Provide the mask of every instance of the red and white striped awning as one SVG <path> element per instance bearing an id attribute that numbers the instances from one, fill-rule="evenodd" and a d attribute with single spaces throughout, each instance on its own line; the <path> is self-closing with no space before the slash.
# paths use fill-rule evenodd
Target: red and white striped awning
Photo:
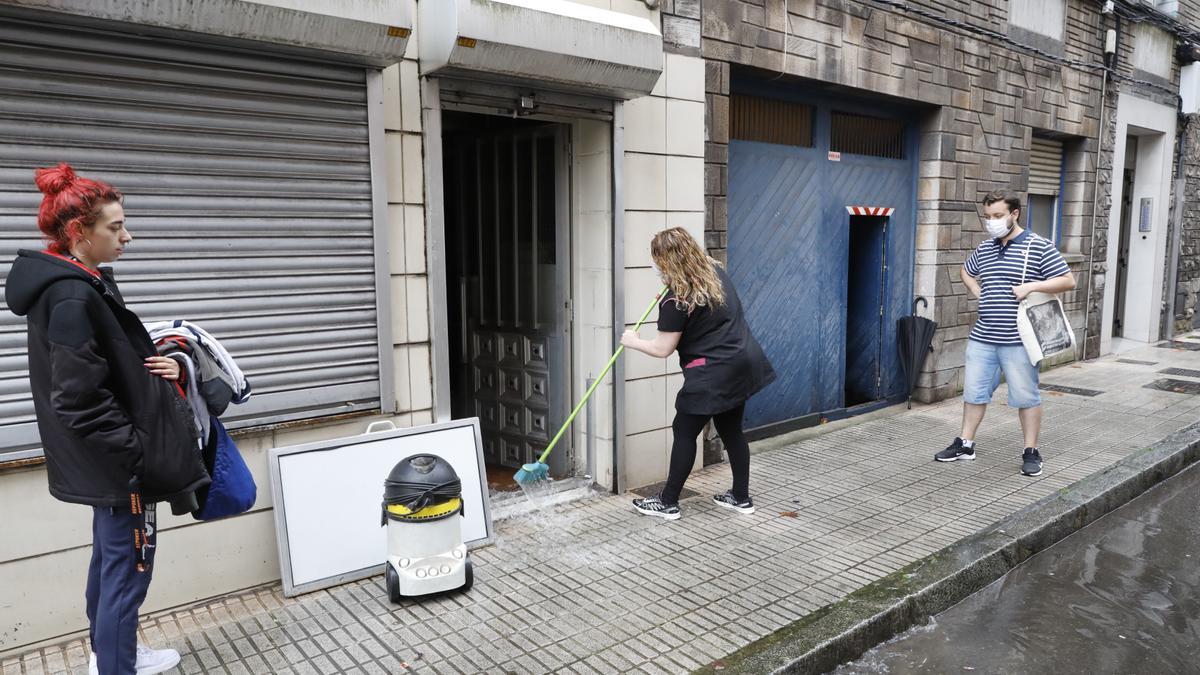
<path id="1" fill-rule="evenodd" d="M 852 206 L 846 206 L 847 212 L 851 215 L 880 216 L 890 216 L 894 211 L 893 207 Z"/>

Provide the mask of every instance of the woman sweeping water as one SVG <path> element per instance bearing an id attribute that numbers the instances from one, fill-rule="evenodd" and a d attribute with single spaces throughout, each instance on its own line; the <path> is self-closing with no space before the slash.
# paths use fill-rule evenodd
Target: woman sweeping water
<path id="1" fill-rule="evenodd" d="M 685 229 L 676 227 L 657 233 L 651 243 L 651 257 L 668 289 L 660 303 L 656 338 L 643 340 L 634 331 L 625 331 L 620 342 L 627 347 L 663 359 L 677 350 L 685 381 L 676 398 L 676 414 L 672 425 L 673 439 L 667 482 L 659 496 L 633 500 L 635 509 L 643 514 L 673 520 L 680 518 L 679 495 L 695 460 L 697 437 L 711 418 L 728 454 L 733 480 L 732 489 L 712 498 L 716 505 L 749 515 L 755 509 L 749 494 L 749 449 L 741 425 L 747 399 L 774 380 L 775 372 L 746 324 L 739 298 L 727 274 L 718 262 L 708 256 Z"/>
<path id="2" fill-rule="evenodd" d="M 14 313 L 27 319 L 30 381 L 50 492 L 57 500 L 92 506 L 93 542 L 85 596 L 92 656 L 89 672 L 104 675 L 148 675 L 173 668 L 181 659 L 174 649 L 155 650 L 137 644 L 138 611 L 149 587 L 156 543 L 155 502 L 168 500 L 178 514 L 196 507 L 194 491 L 210 482 L 200 456 L 194 425 L 177 389 L 180 367 L 172 358 L 159 356 L 138 317 L 126 307 L 109 269 L 99 265 L 116 261 L 133 239 L 126 227 L 121 193 L 105 183 L 78 176 L 67 164 L 36 171 L 36 184 L 44 195 L 36 223 L 49 244 L 46 251 L 20 251 L 4 285 L 6 303 Z"/>

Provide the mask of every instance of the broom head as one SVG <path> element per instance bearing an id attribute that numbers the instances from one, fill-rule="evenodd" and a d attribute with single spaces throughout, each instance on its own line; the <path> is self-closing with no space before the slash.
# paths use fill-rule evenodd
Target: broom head
<path id="1" fill-rule="evenodd" d="M 542 462 L 526 463 L 514 476 L 514 480 L 518 483 L 523 484 L 528 484 L 547 479 L 549 469 L 548 465 Z"/>

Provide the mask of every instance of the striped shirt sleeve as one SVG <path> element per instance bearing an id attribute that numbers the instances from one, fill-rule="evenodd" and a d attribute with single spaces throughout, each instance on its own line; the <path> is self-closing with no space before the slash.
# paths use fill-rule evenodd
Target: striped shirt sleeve
<path id="1" fill-rule="evenodd" d="M 980 273 L 980 261 L 979 259 L 980 249 L 978 245 L 964 263 L 964 267 L 969 275 L 973 277 L 978 277 Z"/>
<path id="2" fill-rule="evenodd" d="M 1068 266 L 1061 254 L 1053 244 L 1048 241 L 1044 241 L 1040 257 L 1039 272 L 1043 279 L 1050 279 L 1065 275 L 1070 271 Z"/>

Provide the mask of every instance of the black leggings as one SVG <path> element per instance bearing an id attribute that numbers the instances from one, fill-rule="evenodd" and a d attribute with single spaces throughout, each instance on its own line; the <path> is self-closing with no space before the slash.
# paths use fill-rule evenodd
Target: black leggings
<path id="1" fill-rule="evenodd" d="M 748 491 L 750 452 L 742 430 L 745 402 L 735 408 L 712 416 L 677 412 L 672 425 L 673 440 L 668 477 L 660 497 L 664 504 L 676 504 L 685 482 L 694 464 L 697 447 L 696 439 L 709 419 L 713 419 L 717 431 L 725 446 L 733 476 L 733 493 L 735 498 L 742 500 L 749 498 Z"/>

